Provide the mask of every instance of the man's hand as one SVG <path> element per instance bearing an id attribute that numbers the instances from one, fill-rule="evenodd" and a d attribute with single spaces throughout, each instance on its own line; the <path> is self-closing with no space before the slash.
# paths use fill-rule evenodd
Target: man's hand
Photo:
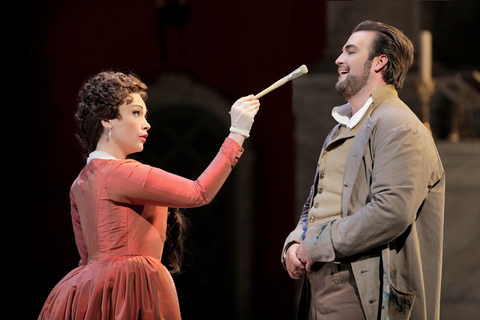
<path id="1" fill-rule="evenodd" d="M 306 272 L 311 272 L 312 267 L 314 263 L 314 262 L 309 256 L 307 252 L 305 241 L 303 241 L 298 247 L 296 250 L 296 257 L 302 264 L 303 265 Z"/>
<path id="2" fill-rule="evenodd" d="M 304 263 L 299 259 L 297 255 L 297 251 L 300 246 L 298 243 L 295 243 L 290 246 L 287 250 L 286 256 L 285 260 L 286 268 L 291 278 L 295 279 L 299 279 L 306 274 L 306 271 Z"/>

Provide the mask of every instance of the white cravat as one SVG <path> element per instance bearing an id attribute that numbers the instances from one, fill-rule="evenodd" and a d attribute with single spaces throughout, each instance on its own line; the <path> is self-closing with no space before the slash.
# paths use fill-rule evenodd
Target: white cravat
<path id="1" fill-rule="evenodd" d="M 365 114 L 373 100 L 370 96 L 369 98 L 361 109 L 359 110 L 352 116 L 352 112 L 350 104 L 346 104 L 332 108 L 332 114 L 333 118 L 338 122 L 345 125 L 350 129 L 352 129 L 358 124 Z"/>

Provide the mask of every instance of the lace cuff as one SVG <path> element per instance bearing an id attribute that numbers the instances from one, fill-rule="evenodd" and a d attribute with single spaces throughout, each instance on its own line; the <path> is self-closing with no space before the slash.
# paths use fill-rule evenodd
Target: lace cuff
<path id="1" fill-rule="evenodd" d="M 220 152 L 225 155 L 230 162 L 231 164 L 231 168 L 233 169 L 237 163 L 244 151 L 244 148 L 239 146 L 239 144 L 234 140 L 227 137 L 222 145 L 220 149 Z"/>

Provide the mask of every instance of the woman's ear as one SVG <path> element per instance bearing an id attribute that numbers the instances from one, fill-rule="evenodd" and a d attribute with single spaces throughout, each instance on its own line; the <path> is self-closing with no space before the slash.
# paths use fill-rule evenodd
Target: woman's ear
<path id="1" fill-rule="evenodd" d="M 111 124 L 109 120 L 101 120 L 102 126 L 103 124 L 104 129 L 107 129 L 108 130 L 107 137 L 107 143 L 109 140 L 109 136 L 113 135 L 112 134 L 112 128 Z"/>
<path id="2" fill-rule="evenodd" d="M 111 125 L 109 120 L 101 120 L 101 122 L 104 128 L 111 128 Z"/>
<path id="3" fill-rule="evenodd" d="M 388 61 L 388 57 L 385 55 L 380 55 L 380 56 L 373 58 L 375 59 L 374 64 L 374 71 L 376 72 L 380 72 L 386 65 Z"/>

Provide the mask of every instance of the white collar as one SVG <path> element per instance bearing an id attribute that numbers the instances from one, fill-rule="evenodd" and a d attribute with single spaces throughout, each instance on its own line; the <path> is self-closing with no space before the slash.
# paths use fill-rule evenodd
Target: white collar
<path id="1" fill-rule="evenodd" d="M 87 164 L 93 159 L 117 159 L 112 155 L 104 151 L 94 151 L 90 153 L 87 159 Z"/>
<path id="2" fill-rule="evenodd" d="M 340 106 L 334 107 L 332 110 L 332 115 L 335 120 L 341 124 L 345 125 L 350 129 L 352 129 L 358 124 L 365 114 L 373 100 L 370 96 L 369 98 L 361 109 L 359 110 L 352 116 L 351 106 L 348 103 Z"/>

